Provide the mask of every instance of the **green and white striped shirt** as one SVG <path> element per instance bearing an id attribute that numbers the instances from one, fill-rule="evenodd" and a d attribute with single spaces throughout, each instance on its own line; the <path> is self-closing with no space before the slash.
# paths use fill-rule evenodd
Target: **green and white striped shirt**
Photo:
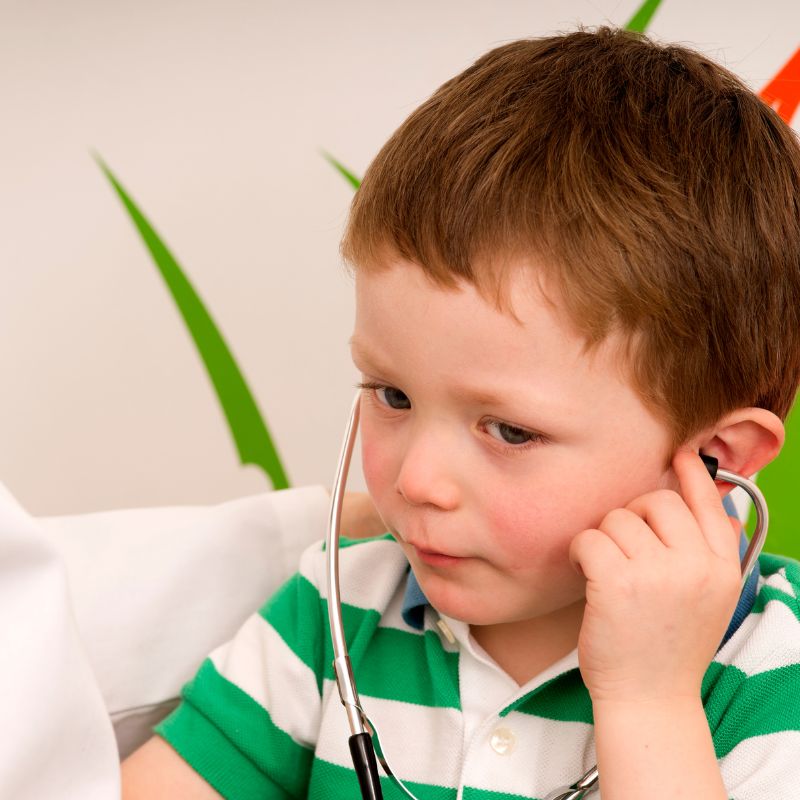
<path id="1" fill-rule="evenodd" d="M 344 623 L 353 669 L 364 709 L 377 728 L 391 767 L 421 800 L 542 798 L 556 788 L 568 785 L 595 764 L 592 709 L 574 651 L 520 688 L 470 637 L 467 624 L 441 617 L 427 605 L 421 631 L 408 623 L 402 612 L 409 565 L 399 546 L 389 537 L 344 543 L 340 559 Z M 355 800 L 360 795 L 348 748 L 349 728 L 334 680 L 327 612 L 324 548 L 320 542 L 304 552 L 299 570 L 229 642 L 213 652 L 184 690 L 181 706 L 155 730 L 210 784 L 229 800 L 296 798 Z M 703 680 L 702 697 L 725 784 L 733 800 L 794 800 L 800 796 L 800 567 L 791 560 L 762 554 L 755 605 L 716 656 Z M 394 785 L 382 778 L 385 800 L 406 798 Z"/>

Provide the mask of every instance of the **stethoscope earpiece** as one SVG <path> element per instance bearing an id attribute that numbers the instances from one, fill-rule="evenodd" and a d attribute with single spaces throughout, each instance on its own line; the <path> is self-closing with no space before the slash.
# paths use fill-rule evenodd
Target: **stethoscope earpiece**
<path id="1" fill-rule="evenodd" d="M 704 454 L 700 451 L 699 455 L 706 466 L 712 479 L 716 479 L 719 465 L 718 459 L 712 456 Z"/>

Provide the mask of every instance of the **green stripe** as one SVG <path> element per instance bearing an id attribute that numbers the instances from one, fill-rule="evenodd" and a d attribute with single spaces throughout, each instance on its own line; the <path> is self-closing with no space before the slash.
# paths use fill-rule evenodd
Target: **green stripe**
<path id="1" fill-rule="evenodd" d="M 354 770 L 342 767 L 315 757 L 312 768 L 307 800 L 332 800 L 332 798 L 346 798 L 353 800 L 361 796 Z M 403 781 L 420 800 L 455 800 L 457 792 L 454 788 L 408 781 Z M 408 796 L 381 773 L 380 779 L 384 800 L 408 800 Z"/>
<path id="2" fill-rule="evenodd" d="M 593 710 L 590 696 L 577 668 L 555 677 L 516 701 L 501 712 L 501 717 L 515 711 L 557 721 L 572 722 L 580 722 L 593 725 Z"/>
<path id="3" fill-rule="evenodd" d="M 800 563 L 793 559 L 785 556 L 768 553 L 762 553 L 759 557 L 759 568 L 762 576 L 767 577 L 779 571 L 780 569 L 785 568 L 787 580 L 796 587 L 800 586 Z"/>
<path id="4" fill-rule="evenodd" d="M 796 595 L 799 593 L 800 587 L 800 563 L 792 559 L 784 559 L 785 574 L 787 579 L 793 587 Z"/>
<path id="5" fill-rule="evenodd" d="M 212 662 L 206 659 L 194 679 L 183 690 L 183 703 L 155 729 L 212 786 L 226 798 L 238 800 L 263 800 L 267 798 L 289 798 L 304 796 L 314 752 L 298 744 L 285 732 L 273 723 L 267 711 L 243 691 L 217 673 Z"/>
<path id="6" fill-rule="evenodd" d="M 458 685 L 458 653 L 445 651 L 436 633 L 429 631 L 422 635 L 408 633 L 395 629 L 377 628 L 365 657 L 353 666 L 360 695 L 416 704 L 431 707 L 460 708 Z"/>
<path id="7" fill-rule="evenodd" d="M 304 577 L 298 573 L 288 580 L 270 599 L 260 611 L 261 616 L 269 623 L 298 658 L 313 671 L 316 677 L 318 691 L 321 695 L 323 665 L 329 646 L 330 648 L 327 620 L 323 621 L 320 615 L 320 602 L 318 590 Z"/>
<path id="8" fill-rule="evenodd" d="M 519 800 L 522 798 L 528 800 L 532 796 L 486 790 L 482 790 L 469 787 L 465 787 L 463 794 L 464 800 Z"/>
<path id="9" fill-rule="evenodd" d="M 712 663 L 705 675 L 702 690 L 702 698 L 718 758 L 726 756 L 739 742 L 752 737 L 787 731 L 800 731 L 800 704 L 796 701 L 800 694 L 800 663 L 765 671 L 749 677 L 735 667 Z"/>
<path id="10" fill-rule="evenodd" d="M 762 576 L 766 577 L 777 572 L 785 566 L 786 559 L 783 557 L 778 555 L 767 553 L 761 553 L 758 559 L 760 572 Z"/>
<path id="11" fill-rule="evenodd" d="M 776 587 L 764 585 L 759 591 L 752 608 L 752 613 L 762 613 L 769 602 L 780 602 L 789 608 L 797 619 L 800 620 L 800 606 L 797 599 Z"/>
<path id="12" fill-rule="evenodd" d="M 391 628 L 378 628 L 379 611 L 342 604 L 342 618 L 352 666 L 360 694 L 384 699 L 397 700 L 425 706 L 459 708 L 458 673 L 458 653 L 444 650 L 437 634 L 430 631 L 422 635 Z M 314 672 L 320 694 L 323 679 L 335 680 L 332 666 L 333 654 L 329 631 L 327 602 L 307 579 L 298 574 L 289 580 L 262 609 L 262 615 L 299 659 Z M 391 680 L 387 680 L 387 664 L 391 664 Z"/>

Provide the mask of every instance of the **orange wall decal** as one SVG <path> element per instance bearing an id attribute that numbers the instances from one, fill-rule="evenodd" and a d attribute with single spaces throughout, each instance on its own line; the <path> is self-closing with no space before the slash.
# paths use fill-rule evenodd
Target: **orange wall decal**
<path id="1" fill-rule="evenodd" d="M 761 91 L 759 96 L 778 113 L 786 123 L 789 125 L 800 103 L 800 49 L 799 47 L 792 57 L 767 85 Z"/>

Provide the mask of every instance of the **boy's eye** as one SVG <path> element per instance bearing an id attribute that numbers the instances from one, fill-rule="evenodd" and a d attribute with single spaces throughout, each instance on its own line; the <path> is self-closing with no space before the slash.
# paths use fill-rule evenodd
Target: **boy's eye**
<path id="1" fill-rule="evenodd" d="M 486 424 L 486 429 L 493 437 L 506 444 L 517 445 L 522 445 L 540 438 L 537 434 L 509 424 L 497 421 L 491 421 Z"/>
<path id="2" fill-rule="evenodd" d="M 395 410 L 408 409 L 411 407 L 410 401 L 405 394 L 401 391 L 392 387 L 384 386 L 375 390 L 379 400 L 389 407 Z"/>

